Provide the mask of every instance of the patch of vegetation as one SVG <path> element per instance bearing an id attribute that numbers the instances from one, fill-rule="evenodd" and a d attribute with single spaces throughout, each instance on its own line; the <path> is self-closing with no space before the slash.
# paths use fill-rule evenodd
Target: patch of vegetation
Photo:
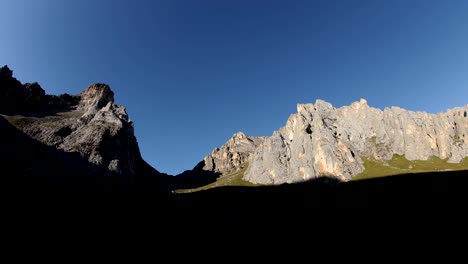
<path id="1" fill-rule="evenodd" d="M 416 173 L 440 171 L 465 170 L 468 170 L 468 157 L 466 157 L 459 163 L 451 163 L 447 162 L 447 159 L 441 159 L 437 157 L 431 157 L 427 160 L 419 160 L 409 161 L 405 156 L 394 154 L 391 160 L 378 160 L 366 158 L 363 158 L 365 170 L 361 173 L 353 177 L 352 181 L 374 178 L 394 175 L 412 173 Z"/>
<path id="2" fill-rule="evenodd" d="M 9 121 L 9 122 L 17 128 L 21 130 L 22 130 L 29 125 L 34 122 L 35 122 L 36 119 L 35 118 L 27 117 L 19 115 L 7 116 L 9 115 L 0 115 L 3 117 Z"/>
<path id="3" fill-rule="evenodd" d="M 237 171 L 227 174 L 221 176 L 214 182 L 207 185 L 196 188 L 190 189 L 181 189 L 174 191 L 177 193 L 188 193 L 206 190 L 213 188 L 225 186 L 238 186 L 251 187 L 260 186 L 260 184 L 254 184 L 249 182 L 242 179 L 248 167 L 248 163 L 244 163 L 243 165 L 242 163 L 243 168 Z"/>
<path id="4" fill-rule="evenodd" d="M 5 115 L 1 114 L 0 116 L 4 118 L 10 122 L 14 126 L 19 129 L 24 131 L 28 127 L 38 122 L 39 122 L 38 127 L 56 128 L 60 128 L 69 123 L 74 122 L 66 119 L 77 119 L 81 117 L 83 113 L 80 111 L 74 110 L 76 111 L 65 111 L 39 117 L 35 116 L 17 115 Z"/>

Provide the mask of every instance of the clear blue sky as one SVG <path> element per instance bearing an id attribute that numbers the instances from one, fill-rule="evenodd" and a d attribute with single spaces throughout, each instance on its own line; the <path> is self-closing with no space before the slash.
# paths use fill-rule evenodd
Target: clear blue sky
<path id="1" fill-rule="evenodd" d="M 134 124 L 143 157 L 159 171 L 175 174 L 190 169 L 214 148 L 221 145 L 237 131 L 252 135 L 271 135 L 273 131 L 284 125 L 289 115 L 295 112 L 297 103 L 314 102 L 318 97 L 338 106 L 346 105 L 364 96 L 371 106 L 382 108 L 396 105 L 412 110 L 437 112 L 468 103 L 468 0 L 410 0 L 276 1 L 238 0 L 234 1 L 176 0 L 158 1 L 122 0 L 0 0 L 0 64 L 8 64 L 22 82 L 38 81 L 50 94 L 78 93 L 94 82 L 108 82 L 116 94 L 116 103 L 125 105 Z"/>

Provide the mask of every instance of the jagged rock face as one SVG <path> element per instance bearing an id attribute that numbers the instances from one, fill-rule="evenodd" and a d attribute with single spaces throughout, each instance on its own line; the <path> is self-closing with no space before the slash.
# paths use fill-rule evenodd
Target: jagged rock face
<path id="1" fill-rule="evenodd" d="M 114 103 L 114 93 L 107 84 L 96 83 L 91 85 L 84 91 L 80 95 L 81 99 L 80 103 L 80 107 L 84 109 L 88 109 L 92 108 L 97 110 L 105 106 L 109 103 Z"/>
<path id="2" fill-rule="evenodd" d="M 204 165 L 203 170 L 210 171 L 222 174 L 226 174 L 240 169 L 240 166 L 245 163 L 250 161 L 251 155 L 258 146 L 264 141 L 264 137 L 256 137 L 246 136 L 243 132 L 239 132 L 234 134 L 232 138 L 227 141 L 221 148 L 217 148 L 213 150 L 211 154 L 207 155 L 204 159 Z"/>
<path id="3" fill-rule="evenodd" d="M 330 104 L 318 99 L 315 104 L 299 104 L 297 108 L 298 113 L 291 115 L 284 127 L 276 131 L 257 148 L 252 156 L 252 160 L 246 173 L 244 179 L 254 183 L 269 184 L 276 184 L 298 182 L 307 180 L 321 176 L 333 176 L 346 181 L 363 171 L 362 156 L 371 157 L 378 159 L 390 159 L 395 154 L 405 155 L 408 160 L 425 160 L 431 156 L 436 156 L 454 162 L 458 162 L 468 155 L 468 119 L 467 114 L 468 106 L 451 109 L 445 113 L 434 114 L 408 111 L 397 107 L 387 108 L 383 111 L 368 106 L 366 100 L 362 99 L 350 106 L 346 106 L 336 109 Z"/>
<path id="4" fill-rule="evenodd" d="M 73 96 L 65 94 L 59 96 L 47 95 L 44 90 L 37 82 L 21 84 L 17 79 L 13 77 L 13 72 L 6 66 L 0 67 L 0 112 L 7 114 L 46 115 L 51 115 L 59 109 L 65 110 L 71 106 L 77 104 L 77 96 Z"/>
<path id="5" fill-rule="evenodd" d="M 133 185 L 136 179 L 143 186 L 152 181 L 151 176 L 160 176 L 159 172 L 150 167 L 141 157 L 134 133 L 133 122 L 129 120 L 125 107 L 114 104 L 114 94 L 107 84 L 93 84 L 80 94 L 75 96 L 68 95 L 54 96 L 45 95 L 44 90 L 36 83 L 22 85 L 12 76 L 12 72 L 6 66 L 0 69 L 0 91 L 5 92 L 0 95 L 0 100 L 8 100 L 6 91 L 13 91 L 22 95 L 22 106 L 34 111 L 11 113 L 10 109 L 2 110 L 3 117 L 16 127 L 20 131 L 35 140 L 64 153 L 72 153 L 79 154 L 84 161 L 84 165 L 92 169 L 83 169 L 84 173 L 94 175 L 98 177 L 110 177 L 123 187 Z M 43 102 L 36 107 L 38 102 Z M 47 108 L 42 107 L 47 104 Z"/>
<path id="6" fill-rule="evenodd" d="M 21 107 L 26 99 L 28 95 L 28 91 L 18 80 L 13 77 L 13 72 L 6 66 L 0 67 L 0 111 L 3 111 L 9 109 Z"/>
<path id="7" fill-rule="evenodd" d="M 111 174 L 129 176 L 134 175 L 132 159 L 134 154 L 128 152 L 136 142 L 134 135 L 132 122 L 128 120 L 128 116 L 124 107 L 113 104 L 113 93 L 107 85 L 92 84 L 85 92 L 81 93 L 81 99 L 75 110 L 69 112 L 63 113 L 58 117 L 54 117 L 42 119 L 36 119 L 25 124 L 22 129 L 25 133 L 38 140 L 50 146 L 54 146 L 67 152 L 78 152 L 91 163 L 104 168 Z"/>

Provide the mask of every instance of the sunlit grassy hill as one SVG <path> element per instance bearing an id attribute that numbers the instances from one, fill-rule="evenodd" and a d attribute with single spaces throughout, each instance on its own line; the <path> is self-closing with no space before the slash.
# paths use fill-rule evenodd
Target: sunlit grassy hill
<path id="1" fill-rule="evenodd" d="M 391 160 L 377 160 L 369 158 L 363 158 L 365 169 L 363 172 L 355 176 L 351 181 L 357 181 L 367 179 L 406 174 L 430 172 L 468 170 L 468 157 L 464 158 L 460 163 L 451 163 L 446 160 L 436 157 L 432 157 L 427 160 L 417 160 L 411 161 L 407 159 L 402 155 L 395 154 Z M 189 189 L 181 189 L 174 191 L 177 193 L 189 193 L 201 191 L 219 187 L 232 186 L 252 187 L 261 186 L 261 185 L 251 183 L 242 179 L 248 167 L 248 163 L 242 165 L 239 170 L 231 173 L 220 176 L 215 182 L 197 188 Z"/>

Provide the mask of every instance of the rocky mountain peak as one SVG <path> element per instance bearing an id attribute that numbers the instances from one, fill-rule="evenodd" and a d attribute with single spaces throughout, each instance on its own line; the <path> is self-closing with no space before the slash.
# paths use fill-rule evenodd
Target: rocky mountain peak
<path id="1" fill-rule="evenodd" d="M 134 133 L 133 122 L 128 119 L 128 115 L 124 107 L 114 104 L 114 94 L 108 84 L 94 83 L 78 95 L 72 95 L 64 94 L 59 96 L 47 95 L 38 83 L 28 83 L 22 84 L 12 76 L 12 71 L 6 65 L 0 69 L 0 112 L 11 125 L 11 130 L 17 129 L 19 134 L 24 133 L 25 137 L 44 145 L 47 150 L 44 159 L 52 163 L 58 160 L 63 156 L 65 160 L 75 159 L 79 160 L 74 171 L 65 174 L 88 175 L 99 181 L 106 182 L 111 181 L 121 186 L 127 186 L 134 185 L 136 181 L 152 181 L 151 175 L 161 175 L 157 171 L 150 167 L 141 157 Z M 16 171 L 21 174 L 21 170 Z"/>
<path id="2" fill-rule="evenodd" d="M 302 114 L 307 114 L 312 112 L 313 110 L 314 112 L 314 105 L 312 104 L 297 104 L 297 113 Z"/>
<path id="3" fill-rule="evenodd" d="M 359 109 L 367 106 L 368 108 L 367 100 L 362 98 L 361 97 L 360 101 L 352 103 L 351 106 L 351 107 L 355 109 Z"/>
<path id="4" fill-rule="evenodd" d="M 81 100 L 80 104 L 88 107 L 93 106 L 97 108 L 101 108 L 105 106 L 110 102 L 113 103 L 114 101 L 114 93 L 111 89 L 109 85 L 101 83 L 94 83 L 89 86 L 86 90 L 81 93 Z"/>
<path id="5" fill-rule="evenodd" d="M 240 139 L 244 138 L 246 137 L 245 133 L 244 133 L 240 131 L 235 133 L 234 133 L 232 138 L 235 139 L 239 138 Z"/>
<path id="6" fill-rule="evenodd" d="M 45 95 L 45 92 L 43 88 L 36 82 L 32 83 L 25 83 L 24 86 L 26 89 L 30 90 L 31 94 L 35 94 L 43 96 Z"/>
<path id="7" fill-rule="evenodd" d="M 332 104 L 323 100 L 319 99 L 317 99 L 314 105 L 317 110 L 328 110 L 333 109 L 333 108 Z"/>
<path id="8" fill-rule="evenodd" d="M 234 133 L 230 140 L 225 144 L 227 144 L 231 146 L 235 146 L 242 143 L 247 143 L 251 141 L 252 140 L 249 136 L 248 138 L 245 133 L 241 132 L 237 132 L 235 133 Z"/>
<path id="9" fill-rule="evenodd" d="M 27 83 L 23 84 L 13 77 L 13 71 L 6 65 L 0 68 L 0 112 L 6 112 L 13 113 L 43 110 L 47 110 L 50 105 L 54 103 L 53 100 L 58 98 L 48 97 L 45 96 L 45 92 L 38 83 Z"/>
<path id="10" fill-rule="evenodd" d="M 0 67 L 0 78 L 12 78 L 13 74 L 13 72 L 7 65 L 3 65 L 5 66 Z"/>
<path id="11" fill-rule="evenodd" d="M 265 137 L 259 137 L 247 136 L 242 132 L 237 132 L 220 148 L 216 148 L 208 155 L 204 159 L 205 166 L 203 168 L 204 170 L 224 174 L 232 172 L 238 170 L 242 164 L 249 162 L 251 155 L 258 145 L 262 143 Z"/>

